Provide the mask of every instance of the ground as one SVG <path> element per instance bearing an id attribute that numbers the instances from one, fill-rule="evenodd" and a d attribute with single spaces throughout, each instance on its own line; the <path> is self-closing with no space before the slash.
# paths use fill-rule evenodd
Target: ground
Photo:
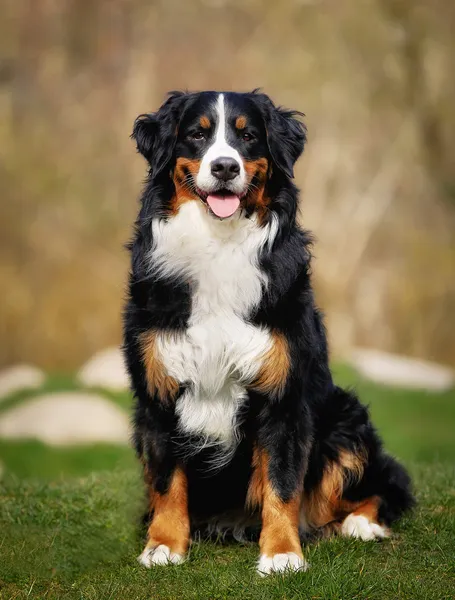
<path id="1" fill-rule="evenodd" d="M 311 564 L 310 571 L 286 577 L 259 578 L 253 569 L 258 553 L 257 546 L 206 542 L 193 544 L 187 564 L 146 570 L 135 562 L 143 544 L 137 521 L 143 507 L 140 475 L 131 450 L 125 447 L 100 445 L 88 447 L 56 449 L 31 441 L 9 442 L 0 440 L 0 457 L 4 478 L 0 486 L 0 599 L 44 598 L 53 599 L 186 600 L 256 599 L 383 600 L 400 598 L 446 600 L 455 598 L 455 392 L 432 394 L 389 389 L 359 380 L 350 369 L 335 367 L 336 380 L 344 384 L 354 384 L 364 401 L 370 404 L 372 416 L 390 451 L 404 461 L 412 473 L 419 504 L 417 509 L 397 526 L 391 539 L 380 543 L 341 539 L 321 542 L 304 548 L 305 556 Z M 72 378 L 52 377 L 45 389 L 75 389 Z M 126 409 L 129 404 L 128 394 L 103 394 Z M 25 399 L 25 393 L 16 395 L 0 404 L 0 412 Z"/>

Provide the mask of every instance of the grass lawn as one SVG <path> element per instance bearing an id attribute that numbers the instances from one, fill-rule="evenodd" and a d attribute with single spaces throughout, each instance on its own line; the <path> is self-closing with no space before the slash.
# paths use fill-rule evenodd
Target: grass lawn
<path id="1" fill-rule="evenodd" d="M 328 600 L 421 598 L 438 600 L 455 599 L 455 393 L 431 394 L 390 389 L 359 380 L 350 369 L 335 367 L 336 380 L 345 385 L 354 384 L 364 401 L 370 404 L 372 415 L 390 451 L 402 459 L 411 470 L 419 503 L 415 513 L 399 523 L 391 539 L 380 543 L 341 539 L 321 542 L 305 548 L 305 555 L 312 565 L 308 572 L 262 579 L 255 574 L 254 567 L 258 552 L 256 545 L 194 543 L 187 564 L 146 570 L 134 561 L 142 542 L 137 522 L 142 509 L 142 489 L 139 471 L 130 449 L 112 446 L 54 449 L 35 442 L 0 442 L 0 458 L 4 471 L 0 492 L 0 599 L 30 598 L 63 599 L 193 599 L 197 600 L 240 599 L 313 599 Z M 70 380 L 50 379 L 45 389 L 73 389 L 74 385 Z M 128 404 L 126 396 L 107 395 L 122 407 Z M 19 395 L 7 401 L 9 406 L 25 400 Z"/>

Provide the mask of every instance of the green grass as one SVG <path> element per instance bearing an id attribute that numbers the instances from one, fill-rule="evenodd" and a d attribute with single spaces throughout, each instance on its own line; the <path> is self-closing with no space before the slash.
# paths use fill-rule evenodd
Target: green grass
<path id="1" fill-rule="evenodd" d="M 147 571 L 134 561 L 142 545 L 135 522 L 140 510 L 142 492 L 137 475 L 129 471 L 97 474 L 83 479 L 44 485 L 37 482 L 11 481 L 2 491 L 1 598 L 94 599 L 222 599 L 227 598 L 246 599 L 367 599 L 422 598 L 439 600 L 453 598 L 455 593 L 454 549 L 455 475 L 451 466 L 426 465 L 413 467 L 420 503 L 416 514 L 400 524 L 393 539 L 380 543 L 338 539 L 310 546 L 304 551 L 311 564 L 310 571 L 283 578 L 277 575 L 263 581 L 253 571 L 258 549 L 255 545 L 224 545 L 205 542 L 193 545 L 188 563 L 181 566 L 163 567 Z"/>
<path id="2" fill-rule="evenodd" d="M 142 510 L 143 491 L 138 467 L 130 449 L 116 446 L 97 445 L 89 447 L 51 448 L 37 442 L 0 441 L 0 458 L 4 471 L 4 480 L 0 488 L 0 599 L 107 599 L 132 600 L 145 598 L 154 600 L 187 599 L 203 600 L 240 599 L 385 600 L 402 598 L 443 600 L 455 597 L 455 392 L 440 394 L 394 390 L 360 380 L 347 368 L 335 367 L 336 380 L 345 385 L 354 383 L 362 399 L 370 404 L 372 416 L 390 451 L 405 461 L 412 473 L 419 502 L 417 510 L 397 526 L 392 539 L 379 543 L 367 543 L 342 539 L 320 542 L 304 549 L 312 567 L 308 572 L 285 577 L 260 578 L 253 572 L 258 550 L 256 545 L 226 545 L 204 542 L 193 544 L 187 564 L 147 570 L 134 561 L 142 543 L 137 523 Z M 69 379 L 50 378 L 44 389 L 75 389 L 75 384 Z M 129 404 L 128 394 L 104 394 L 122 407 Z M 10 405 L 23 401 L 26 396 L 16 395 Z"/>
<path id="3" fill-rule="evenodd" d="M 70 477 L 80 477 L 92 472 L 118 469 L 125 470 L 134 468 L 136 461 L 131 448 L 113 444 L 96 444 L 85 446 L 54 448 L 35 440 L 13 441 L 0 439 L 0 454 L 4 475 L 7 480 L 14 476 L 22 478 L 43 480 L 48 481 L 66 479 Z"/>

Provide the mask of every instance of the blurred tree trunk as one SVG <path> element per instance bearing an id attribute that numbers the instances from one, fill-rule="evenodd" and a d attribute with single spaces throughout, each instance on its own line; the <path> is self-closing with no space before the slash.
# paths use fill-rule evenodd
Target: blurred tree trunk
<path id="1" fill-rule="evenodd" d="M 432 176 L 443 185 L 448 184 L 453 177 L 453 163 L 446 158 L 451 154 L 446 151 L 442 132 L 444 124 L 430 88 L 431 84 L 426 71 L 429 67 L 426 63 L 426 51 L 430 37 L 433 32 L 426 17 L 432 16 L 427 13 L 435 8 L 431 2 L 417 2 L 413 0 L 381 0 L 385 13 L 390 20 L 397 33 L 399 52 L 403 73 L 401 99 L 401 104 L 404 110 L 412 111 L 416 122 L 420 150 L 425 163 Z M 441 10 L 441 26 L 444 19 L 445 9 L 449 9 L 452 2 L 434 2 L 439 5 L 435 10 Z"/>

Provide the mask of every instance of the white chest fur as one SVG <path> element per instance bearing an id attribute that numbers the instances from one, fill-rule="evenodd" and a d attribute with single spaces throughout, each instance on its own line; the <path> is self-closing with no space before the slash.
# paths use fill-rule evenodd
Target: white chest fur
<path id="1" fill-rule="evenodd" d="M 236 442 L 236 414 L 246 396 L 245 386 L 254 380 L 261 366 L 262 358 L 271 345 L 270 331 L 247 322 L 252 309 L 259 304 L 267 279 L 258 266 L 259 254 L 264 245 L 273 243 L 275 232 L 273 225 L 259 227 L 255 220 L 236 215 L 229 220 L 219 221 L 208 215 L 204 206 L 200 202 L 191 201 L 181 206 L 179 213 L 169 221 L 155 220 L 153 224 L 154 245 L 150 254 L 151 270 L 162 275 L 184 275 L 192 284 L 192 309 L 186 333 L 171 338 L 158 336 L 158 350 L 168 373 L 180 382 L 188 384 L 188 389 L 177 402 L 176 409 L 182 431 L 201 436 L 204 444 L 220 443 L 230 447 Z"/>

